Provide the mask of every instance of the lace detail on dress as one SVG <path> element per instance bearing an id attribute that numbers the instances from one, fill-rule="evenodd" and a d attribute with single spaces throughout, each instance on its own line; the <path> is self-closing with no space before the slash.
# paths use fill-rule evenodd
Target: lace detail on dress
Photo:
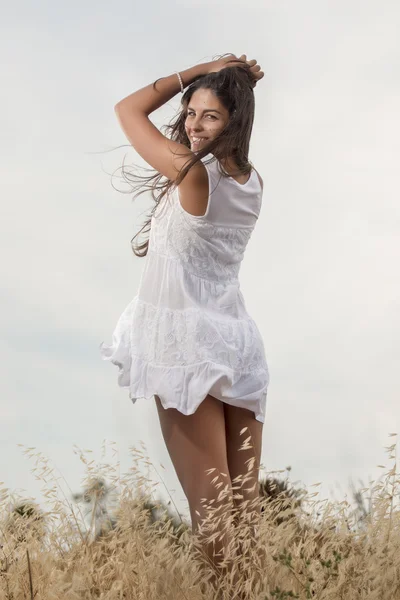
<path id="1" fill-rule="evenodd" d="M 182 262 L 186 270 L 200 277 L 215 281 L 231 283 L 237 280 L 244 253 L 252 232 L 252 228 L 248 227 L 239 228 L 235 227 L 218 226 L 208 221 L 194 217 L 185 211 L 181 205 L 178 198 L 175 194 L 172 199 L 172 206 L 169 211 L 163 206 L 160 214 L 152 219 L 151 232 L 149 250 L 169 256 Z"/>
<path id="2" fill-rule="evenodd" d="M 133 354 L 148 362 L 162 366 L 173 366 L 193 365 L 204 361 L 208 361 L 227 366 L 232 370 L 250 372 L 265 368 L 265 359 L 258 330 L 252 318 L 242 320 L 214 318 L 203 310 L 194 308 L 183 310 L 170 310 L 166 308 L 157 307 L 136 298 L 135 324 L 145 323 L 146 327 L 133 327 L 131 333 L 131 346 Z"/>

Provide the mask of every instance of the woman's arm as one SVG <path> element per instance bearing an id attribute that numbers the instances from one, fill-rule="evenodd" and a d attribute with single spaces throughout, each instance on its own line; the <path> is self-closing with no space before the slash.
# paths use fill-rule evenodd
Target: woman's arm
<path id="1" fill-rule="evenodd" d="M 115 112 L 120 125 L 131 145 L 148 164 L 170 180 L 175 181 L 181 169 L 193 154 L 191 149 L 182 144 L 172 140 L 163 135 L 150 119 L 149 114 L 166 103 L 181 90 L 179 79 L 176 73 L 156 81 L 156 89 L 150 84 L 126 97 L 115 105 Z M 195 79 L 208 73 L 208 62 L 195 66 L 180 73 L 184 86 L 190 85 Z"/>
<path id="2" fill-rule="evenodd" d="M 157 80 L 154 88 L 153 83 L 142 88 L 123 99 L 115 105 L 115 111 L 122 109 L 128 113 L 132 111 L 139 112 L 146 115 L 149 115 L 167 102 L 177 94 L 181 89 L 178 75 L 175 73 Z M 184 88 L 186 87 L 199 77 L 205 75 L 209 72 L 209 67 L 210 63 L 202 63 L 180 72 Z"/>

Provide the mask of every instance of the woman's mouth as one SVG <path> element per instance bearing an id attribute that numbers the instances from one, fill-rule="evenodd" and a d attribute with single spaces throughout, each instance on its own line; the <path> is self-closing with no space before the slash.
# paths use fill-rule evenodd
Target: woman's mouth
<path id="1" fill-rule="evenodd" d="M 203 138 L 199 138 L 195 136 L 191 136 L 191 142 L 192 146 L 197 147 L 207 138 L 201 137 Z"/>

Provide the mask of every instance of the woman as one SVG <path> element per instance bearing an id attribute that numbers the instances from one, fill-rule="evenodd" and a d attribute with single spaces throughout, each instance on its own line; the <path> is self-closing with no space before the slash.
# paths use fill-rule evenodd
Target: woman
<path id="1" fill-rule="evenodd" d="M 155 397 L 163 437 L 178 477 L 189 503 L 193 532 L 197 532 L 207 512 L 202 498 L 207 498 L 216 509 L 229 514 L 232 507 L 244 515 L 259 497 L 258 476 L 269 374 L 262 339 L 255 323 L 246 310 L 238 276 L 245 249 L 260 213 L 263 187 L 262 179 L 247 158 L 254 115 L 254 86 L 264 75 L 256 61 L 230 54 L 223 57 L 162 78 L 121 100 L 115 108 L 121 127 L 132 146 L 166 181 L 163 193 L 146 225 L 150 226 L 150 239 L 136 249 L 135 254 L 147 257 L 138 292 L 122 314 L 114 332 L 112 345 L 101 344 L 102 357 L 119 366 L 118 385 L 129 388 L 131 400 Z M 181 109 L 169 139 L 149 121 L 149 115 L 179 93 L 183 92 Z M 220 538 L 209 545 L 204 536 L 204 549 L 216 568 L 225 556 L 229 538 L 226 522 L 220 525 Z M 248 477 L 240 498 L 233 498 L 234 479 Z M 215 481 L 216 471 L 225 485 L 226 497 L 221 500 Z M 245 437 L 247 442 L 244 451 L 238 452 Z"/>

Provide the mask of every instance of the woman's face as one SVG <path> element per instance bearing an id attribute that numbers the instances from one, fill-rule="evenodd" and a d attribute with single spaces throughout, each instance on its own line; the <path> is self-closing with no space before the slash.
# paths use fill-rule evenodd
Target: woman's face
<path id="1" fill-rule="evenodd" d="M 230 116 L 228 111 L 210 89 L 204 89 L 200 88 L 194 92 L 189 102 L 185 124 L 185 129 L 191 145 L 191 150 L 194 152 L 198 151 L 202 146 L 218 136 L 225 127 L 229 121 Z M 200 138 L 198 141 L 192 138 Z"/>

